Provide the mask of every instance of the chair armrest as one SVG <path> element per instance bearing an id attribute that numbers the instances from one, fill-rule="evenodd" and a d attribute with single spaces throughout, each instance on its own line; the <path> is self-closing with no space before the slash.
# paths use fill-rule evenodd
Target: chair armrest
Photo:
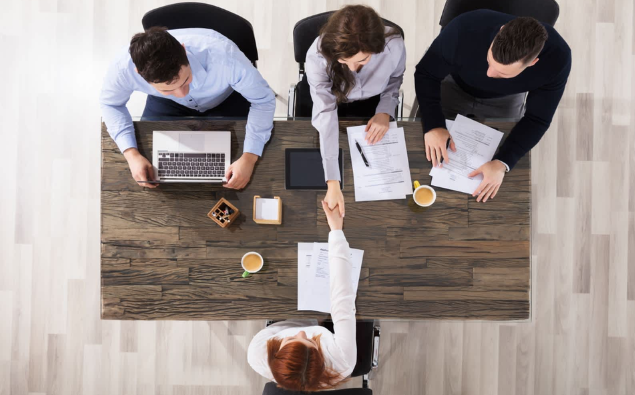
<path id="1" fill-rule="evenodd" d="M 413 101 L 411 112 L 409 117 L 412 118 L 416 118 L 418 110 L 419 110 L 419 106 L 417 98 L 415 96 L 414 103 Z"/>
<path id="2" fill-rule="evenodd" d="M 403 116 L 404 96 L 404 92 L 400 88 L 399 93 L 399 102 L 397 110 L 397 118 L 400 120 L 402 120 Z"/>
<path id="3" fill-rule="evenodd" d="M 295 116 L 295 106 L 296 88 L 297 84 L 291 84 L 289 88 L 288 97 L 288 108 L 287 115 L 288 119 L 293 119 Z"/>
<path id="4" fill-rule="evenodd" d="M 377 325 L 374 326 L 373 345 L 373 354 L 372 358 L 371 369 L 373 370 L 377 369 L 377 368 L 379 364 L 379 357 L 380 335 L 380 327 Z"/>

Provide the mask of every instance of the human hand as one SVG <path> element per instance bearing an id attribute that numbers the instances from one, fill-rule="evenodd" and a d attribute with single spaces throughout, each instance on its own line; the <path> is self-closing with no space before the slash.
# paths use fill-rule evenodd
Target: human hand
<path id="1" fill-rule="evenodd" d="M 492 200 L 498 191 L 505 175 L 506 169 L 505 165 L 501 162 L 497 160 L 493 160 L 484 164 L 467 176 L 473 177 L 479 174 L 483 173 L 483 179 L 481 183 L 471 196 L 479 195 L 475 201 L 480 202 L 482 199 L 485 203 L 491 195 Z"/>
<path id="2" fill-rule="evenodd" d="M 137 148 L 130 148 L 125 150 L 123 154 L 127 161 L 133 178 L 137 181 L 155 181 L 154 169 L 152 165 L 144 156 L 140 154 Z M 154 184 L 145 182 L 138 184 L 143 187 L 154 188 L 158 187 L 158 184 Z"/>
<path id="3" fill-rule="evenodd" d="M 242 189 L 249 183 L 255 164 L 259 158 L 258 155 L 250 153 L 243 153 L 243 155 L 236 161 L 230 165 L 226 171 L 225 177 L 228 182 L 224 185 L 226 188 L 237 189 Z"/>
<path id="4" fill-rule="evenodd" d="M 385 135 L 389 128 L 390 115 L 386 113 L 378 113 L 370 119 L 366 127 L 365 131 L 367 132 L 365 139 L 368 144 L 374 144 L 382 140 L 383 136 Z"/>
<path id="5" fill-rule="evenodd" d="M 446 148 L 448 140 L 450 138 L 450 149 L 454 152 L 456 152 L 456 148 L 454 142 L 446 128 L 435 128 L 424 134 L 424 140 L 427 160 L 432 161 L 433 167 L 437 166 L 442 167 L 441 161 L 442 157 L 445 162 L 449 163 L 449 160 Z"/>
<path id="6" fill-rule="evenodd" d="M 345 214 L 344 201 L 343 195 L 340 186 L 340 182 L 336 180 L 327 180 L 328 189 L 324 200 L 327 204 L 329 209 L 334 210 L 337 206 L 339 209 L 339 215 L 343 218 Z"/>
<path id="7" fill-rule="evenodd" d="M 322 200 L 322 206 L 327 218 L 327 221 L 331 230 L 331 231 L 338 230 L 342 230 L 343 226 L 343 218 L 336 209 L 330 209 L 326 201 Z"/>

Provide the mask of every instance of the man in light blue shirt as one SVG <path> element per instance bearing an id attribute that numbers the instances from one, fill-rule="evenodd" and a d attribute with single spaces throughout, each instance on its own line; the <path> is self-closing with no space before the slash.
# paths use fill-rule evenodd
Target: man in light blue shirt
<path id="1" fill-rule="evenodd" d="M 236 91 L 250 102 L 243 152 L 242 156 L 229 166 L 226 174 L 227 182 L 226 187 L 237 189 L 244 188 L 250 180 L 254 166 L 271 134 L 275 109 L 275 95 L 257 70 L 232 41 L 212 30 L 199 28 L 170 30 L 154 27 L 145 32 L 137 34 L 132 38 L 129 49 L 121 53 L 111 65 L 105 78 L 100 98 L 100 105 L 109 133 L 127 160 L 133 177 L 136 181 L 153 180 L 154 174 L 151 163 L 138 152 L 132 119 L 125 105 L 134 90 L 149 94 L 144 115 L 188 116 L 217 114 L 219 110 L 239 106 Z M 143 184 L 154 189 L 156 184 Z"/>

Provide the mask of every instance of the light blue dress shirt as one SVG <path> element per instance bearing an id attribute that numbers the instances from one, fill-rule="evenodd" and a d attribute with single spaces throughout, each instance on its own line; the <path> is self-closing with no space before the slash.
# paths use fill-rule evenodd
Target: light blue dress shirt
<path id="1" fill-rule="evenodd" d="M 126 105 L 133 91 L 138 91 L 151 95 L 172 100 L 181 105 L 203 112 L 218 106 L 235 90 L 251 103 L 246 128 L 246 133 L 243 152 L 249 152 L 260 156 L 266 143 L 270 138 L 275 110 L 275 97 L 273 92 L 257 70 L 233 42 L 217 32 L 209 29 L 193 28 L 168 31 L 179 41 L 184 44 L 193 75 L 189 93 L 185 98 L 163 95 L 142 78 L 136 71 L 127 47 L 121 52 L 110 66 L 104 81 L 100 97 L 100 107 L 110 135 L 122 152 L 131 147 L 137 147 L 132 119 Z"/>

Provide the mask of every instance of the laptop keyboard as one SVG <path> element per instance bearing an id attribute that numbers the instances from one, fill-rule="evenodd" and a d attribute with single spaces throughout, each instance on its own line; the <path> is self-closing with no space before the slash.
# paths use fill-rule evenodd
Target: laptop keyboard
<path id="1" fill-rule="evenodd" d="M 222 178 L 225 174 L 225 153 L 190 153 L 168 152 L 159 152 L 158 165 L 159 177 L 168 178 Z"/>

